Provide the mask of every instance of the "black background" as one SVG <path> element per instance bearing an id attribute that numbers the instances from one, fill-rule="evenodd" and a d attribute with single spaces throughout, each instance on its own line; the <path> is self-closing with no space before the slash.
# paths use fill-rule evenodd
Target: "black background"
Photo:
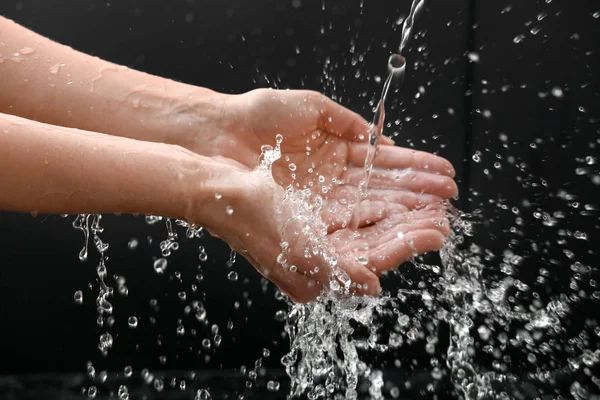
<path id="1" fill-rule="evenodd" d="M 517 276 L 530 284 L 544 265 L 553 275 L 541 292 L 549 296 L 570 292 L 571 264 L 576 260 L 597 269 L 598 217 L 599 189 L 598 166 L 584 163 L 585 156 L 598 157 L 600 112 L 598 73 L 600 69 L 600 19 L 591 16 L 600 9 L 596 1 L 547 0 L 526 2 L 457 0 L 428 2 L 416 25 L 417 38 L 411 41 L 405 54 L 410 66 L 402 93 L 390 95 L 387 135 L 398 133 L 397 144 L 437 152 L 454 163 L 462 195 L 455 205 L 480 216 L 473 241 L 496 255 L 485 272 L 491 280 L 502 276 L 498 266 L 506 248 L 526 258 Z M 152 267 L 153 258 L 159 256 L 158 243 L 167 237 L 163 222 L 148 227 L 141 216 L 105 216 L 103 239 L 110 244 L 108 272 L 127 277 L 128 297 L 114 296 L 115 326 L 110 330 L 117 339 L 107 360 L 97 350 L 98 336 L 107 329 L 97 327 L 94 301 L 97 293 L 94 250 L 88 263 L 80 263 L 77 256 L 83 242 L 82 234 L 71 227 L 72 217 L 23 215 L 3 212 L 0 218 L 0 373 L 26 373 L 44 371 L 81 371 L 89 359 L 99 368 L 120 369 L 129 364 L 135 367 L 187 368 L 252 365 L 265 347 L 272 350 L 270 365 L 276 366 L 287 345 L 274 314 L 287 305 L 275 299 L 273 286 L 264 282 L 240 256 L 233 267 L 241 278 L 236 282 L 227 280 L 229 248 L 215 239 L 188 240 L 180 230 L 181 248 L 169 258 L 168 274 L 157 276 Z M 387 57 L 398 48 L 400 37 L 398 18 L 407 14 L 411 4 L 408 0 L 324 1 L 304 0 L 171 0 L 167 1 L 5 0 L 0 3 L 0 13 L 44 35 L 82 51 L 150 73 L 228 93 L 239 93 L 259 87 L 318 89 L 370 119 L 372 103 L 381 90 L 375 76 L 385 78 Z M 575 327 L 598 316 L 597 302 L 581 301 L 570 322 Z M 211 325 L 203 326 L 182 311 L 194 299 L 204 301 Z M 213 323 L 219 326 L 223 339 L 220 349 L 197 354 Z M 567 215 L 556 227 L 547 227 L 533 213 L 559 211 Z M 203 282 L 196 282 L 198 245 L 206 246 L 210 260 L 202 265 Z M 566 237 L 566 243 L 556 241 L 561 230 L 587 232 L 588 241 Z M 137 329 L 127 328 L 127 316 L 136 315 L 141 320 Z M 177 318 L 182 318 L 187 332 L 183 338 L 176 335 Z M 84 306 L 74 304 L 74 291 L 84 290 Z M 517 207 L 523 222 L 514 233 L 515 216 L 510 208 Z M 126 243 L 135 236 L 141 244 L 135 251 L 128 250 Z M 591 294 L 590 284 L 591 273 L 580 286 Z M 157 298 L 160 311 L 151 311 L 149 300 Z M 551 93 L 556 86 L 564 92 L 560 99 Z M 177 298 L 180 290 L 188 293 L 185 303 Z M 228 321 L 235 323 L 232 332 L 225 329 Z M 165 365 L 159 364 L 160 355 L 168 357 Z M 522 34 L 525 38 L 516 44 L 513 38 Z M 582 167 L 589 168 L 581 175 L 574 171 Z M 181 272 L 181 281 L 174 277 L 175 270 Z M 479 163 L 471 157 L 480 151 Z M 562 190 L 575 197 L 565 199 Z M 149 317 L 157 317 L 155 327 Z"/>

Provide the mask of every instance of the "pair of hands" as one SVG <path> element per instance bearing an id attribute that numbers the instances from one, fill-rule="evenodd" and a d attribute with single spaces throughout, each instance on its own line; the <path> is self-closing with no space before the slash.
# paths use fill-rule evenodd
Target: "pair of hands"
<path id="1" fill-rule="evenodd" d="M 185 145 L 190 151 L 209 156 L 216 162 L 234 170 L 240 198 L 225 223 L 211 229 L 211 233 L 224 239 L 234 249 L 248 259 L 261 274 L 273 282 L 295 302 L 307 302 L 316 298 L 333 277 L 327 258 L 332 255 L 337 258 L 337 264 L 352 280 L 352 292 L 376 295 L 380 292 L 379 276 L 416 255 L 441 248 L 444 239 L 450 232 L 442 200 L 455 197 L 457 193 L 452 164 L 432 154 L 393 146 L 392 139 L 382 138 L 375 160 L 367 197 L 359 195 L 359 183 L 364 176 L 364 163 L 368 147 L 368 125 L 364 119 L 317 92 L 259 89 L 240 95 L 220 99 L 224 124 L 207 143 L 206 138 L 196 137 Z M 321 215 L 315 224 L 293 217 L 296 211 L 290 202 L 284 202 L 285 190 L 290 185 L 297 190 L 306 189 L 321 206 L 310 210 Z M 272 179 L 257 171 L 262 146 L 269 145 L 276 147 L 276 135 L 282 135 L 279 159 L 272 164 Z M 332 253 L 304 251 L 315 246 L 315 238 L 323 238 Z"/>

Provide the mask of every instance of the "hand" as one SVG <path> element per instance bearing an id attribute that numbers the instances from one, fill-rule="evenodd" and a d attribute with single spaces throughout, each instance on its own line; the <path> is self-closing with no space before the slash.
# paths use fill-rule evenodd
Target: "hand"
<path id="1" fill-rule="evenodd" d="M 211 233 L 223 239 L 250 262 L 265 277 L 273 282 L 295 302 L 307 302 L 315 299 L 325 286 L 346 294 L 350 292 L 359 294 L 378 295 L 380 291 L 378 276 L 387 270 L 394 269 L 402 262 L 418 254 L 441 247 L 444 235 L 450 233 L 442 208 L 425 209 L 418 211 L 393 213 L 401 208 L 393 204 L 384 205 L 384 215 L 375 216 L 381 209 L 376 202 L 363 209 L 373 211 L 373 224 L 354 229 L 349 227 L 332 230 L 328 228 L 321 218 L 318 197 L 308 190 L 286 192 L 262 170 L 236 174 L 237 195 L 230 215 L 210 229 Z"/>
<path id="2" fill-rule="evenodd" d="M 374 223 L 374 219 L 365 208 L 378 210 L 379 220 L 386 215 L 382 207 L 388 206 L 395 212 L 405 212 L 425 207 L 456 196 L 457 188 L 453 179 L 454 169 L 448 161 L 428 153 L 393 146 L 393 140 L 384 137 L 376 157 L 367 197 L 361 196 L 358 185 L 364 177 L 364 164 L 368 149 L 368 124 L 362 117 L 342 107 L 321 94 L 309 91 L 287 91 L 260 89 L 229 99 L 227 113 L 234 133 L 232 137 L 225 135 L 221 145 L 222 155 L 236 160 L 250 168 L 258 166 L 262 145 L 275 145 L 275 135 L 282 134 L 281 157 L 273 165 L 273 177 L 281 186 L 286 187 L 291 183 L 297 188 L 308 188 L 325 199 L 324 217 L 331 231 L 346 226 L 352 221 L 355 228 L 363 224 Z M 368 201 L 355 210 L 353 206 L 364 201 Z"/>
<path id="3" fill-rule="evenodd" d="M 269 227 L 266 221 L 274 218 L 274 211 L 280 204 L 282 189 L 274 185 L 253 200 L 257 209 L 248 214 L 261 216 L 245 228 L 256 238 L 271 237 L 260 244 L 252 244 L 252 239 L 241 240 L 242 253 L 265 275 L 297 301 L 307 301 L 319 294 L 322 284 L 329 282 L 327 255 L 319 253 L 309 260 L 304 259 L 304 249 L 309 246 L 311 237 L 325 237 L 342 270 L 346 271 L 354 283 L 354 290 L 374 294 L 379 290 L 378 276 L 418 254 L 438 249 L 443 245 L 444 236 L 450 232 L 440 200 L 456 196 L 457 189 L 453 180 L 454 170 L 446 160 L 427 153 L 389 146 L 392 142 L 385 138 L 376 157 L 367 197 L 360 195 L 359 184 L 364 177 L 364 162 L 367 150 L 368 126 L 361 117 L 314 92 L 261 90 L 230 98 L 226 113 L 230 130 L 216 138 L 221 154 L 251 168 L 258 166 L 262 145 L 275 145 L 276 134 L 282 134 L 279 158 L 272 166 L 273 177 L 283 188 L 291 184 L 297 189 L 308 189 L 314 197 L 311 201 L 323 203 L 318 210 L 326 232 L 320 235 L 305 233 L 297 220 L 281 232 L 287 213 L 283 211 L 275 225 Z M 281 241 L 290 243 L 282 258 L 287 269 L 294 265 L 299 278 L 277 265 L 275 260 L 281 252 L 279 245 Z M 257 227 L 263 228 L 260 233 L 256 232 Z"/>

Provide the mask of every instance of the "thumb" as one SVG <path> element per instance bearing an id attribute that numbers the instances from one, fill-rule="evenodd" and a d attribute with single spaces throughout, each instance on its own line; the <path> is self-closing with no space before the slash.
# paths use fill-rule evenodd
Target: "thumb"
<path id="1" fill-rule="evenodd" d="M 318 128 L 326 132 L 343 138 L 349 140 L 359 142 L 368 142 L 370 125 L 362 116 L 340 105 L 327 97 L 323 96 L 321 101 L 320 114 L 318 124 Z M 393 145 L 396 143 L 391 139 L 382 135 L 379 142 L 383 145 Z"/>

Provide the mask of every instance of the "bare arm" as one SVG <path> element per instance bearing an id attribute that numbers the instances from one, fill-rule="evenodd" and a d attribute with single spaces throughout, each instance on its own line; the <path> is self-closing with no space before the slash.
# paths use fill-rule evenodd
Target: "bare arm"
<path id="1" fill-rule="evenodd" d="M 76 214 L 81 213 L 137 213 L 161 215 L 190 220 L 210 226 L 220 223 L 219 218 L 225 217 L 225 205 L 221 203 L 216 211 L 215 191 L 221 193 L 224 201 L 233 202 L 235 197 L 234 187 L 236 180 L 232 175 L 230 167 L 221 165 L 213 160 L 199 156 L 177 146 L 152 143 L 43 124 L 0 113 L 0 209 L 27 212 Z"/>
<path id="2" fill-rule="evenodd" d="M 0 16 L 0 111 L 50 124 L 71 127 L 149 141 L 180 144 L 186 134 L 191 136 L 201 130 L 215 134 L 220 128 L 224 95 L 206 89 L 180 83 L 113 64 L 52 41 Z"/>

